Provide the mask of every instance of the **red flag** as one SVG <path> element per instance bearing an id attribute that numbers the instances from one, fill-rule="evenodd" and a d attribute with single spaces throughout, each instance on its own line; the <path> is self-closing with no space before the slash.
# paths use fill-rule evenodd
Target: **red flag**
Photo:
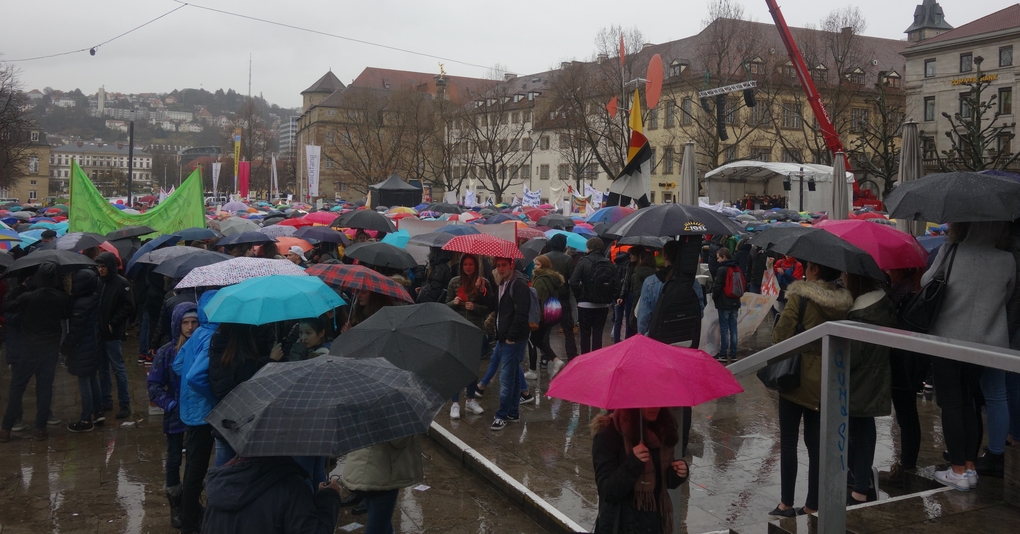
<path id="1" fill-rule="evenodd" d="M 239 192 L 242 198 L 247 198 L 249 193 L 250 166 L 250 162 L 239 162 L 238 172 Z"/>
<path id="2" fill-rule="evenodd" d="M 613 98 L 607 103 L 606 108 L 609 114 L 610 118 L 615 119 L 617 113 L 618 107 L 618 100 L 617 96 L 613 96 Z"/>
<path id="3" fill-rule="evenodd" d="M 619 55 L 621 67 L 622 69 L 625 65 L 625 54 L 624 37 L 622 31 L 620 35 Z"/>

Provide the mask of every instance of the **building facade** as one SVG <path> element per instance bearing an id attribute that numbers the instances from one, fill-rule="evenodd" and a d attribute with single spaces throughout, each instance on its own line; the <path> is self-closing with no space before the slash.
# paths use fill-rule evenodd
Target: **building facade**
<path id="1" fill-rule="evenodd" d="M 85 173 L 105 196 L 125 195 L 127 191 L 128 159 L 129 147 L 122 143 L 110 144 L 79 142 L 52 147 L 48 155 L 50 186 L 52 194 L 59 194 L 67 191 L 72 161 L 76 161 Z M 152 155 L 136 146 L 133 152 L 133 173 L 132 192 L 150 192 L 152 188 Z"/>
<path id="2" fill-rule="evenodd" d="M 50 153 L 51 147 L 47 144 L 45 134 L 40 130 L 29 130 L 30 142 L 27 150 L 28 160 L 23 175 L 17 177 L 6 187 L 0 188 L 0 198 L 15 199 L 22 203 L 42 203 L 50 193 L 49 189 L 50 183 Z"/>

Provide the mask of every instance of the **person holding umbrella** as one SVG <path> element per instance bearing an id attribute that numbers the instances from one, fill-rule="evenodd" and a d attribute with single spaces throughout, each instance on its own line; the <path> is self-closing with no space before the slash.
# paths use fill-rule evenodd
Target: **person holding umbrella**
<path id="1" fill-rule="evenodd" d="M 447 305 L 473 324 L 484 331 L 484 322 L 490 311 L 495 306 L 496 295 L 489 287 L 487 280 L 479 272 L 479 260 L 477 256 L 470 254 L 463 254 L 460 261 L 459 269 L 461 274 L 451 279 L 446 290 L 447 300 Z M 477 415 L 485 412 L 475 399 L 476 389 L 476 384 L 473 379 L 466 387 L 465 409 Z M 453 396 L 450 414 L 451 419 L 460 419 L 459 392 Z M 488 344 L 483 335 L 480 354 L 485 354 Z M 441 253 L 450 254 L 446 250 Z"/>
<path id="2" fill-rule="evenodd" d="M 127 374 L 122 355 L 122 343 L 126 336 L 126 325 L 129 319 L 134 316 L 134 302 L 132 296 L 130 283 L 117 273 L 117 258 L 113 253 L 103 252 L 97 256 L 96 261 L 98 265 L 100 301 L 99 306 L 99 333 L 103 350 L 106 356 L 99 367 L 99 380 L 104 411 L 112 410 L 113 404 L 111 377 L 111 368 L 116 380 L 119 408 L 116 414 L 116 419 L 124 419 L 130 416 L 130 394 Z"/>
<path id="3" fill-rule="evenodd" d="M 71 277 L 71 290 L 70 294 L 73 299 L 68 329 L 61 344 L 61 352 L 65 355 L 68 372 L 77 377 L 82 406 L 82 413 L 78 421 L 68 424 L 67 429 L 73 433 L 89 432 L 94 429 L 94 424 L 106 422 L 101 407 L 101 398 L 97 372 L 100 363 L 105 357 L 99 338 L 98 317 L 99 300 L 98 283 L 98 276 L 93 270 L 83 269 L 74 273 Z"/>

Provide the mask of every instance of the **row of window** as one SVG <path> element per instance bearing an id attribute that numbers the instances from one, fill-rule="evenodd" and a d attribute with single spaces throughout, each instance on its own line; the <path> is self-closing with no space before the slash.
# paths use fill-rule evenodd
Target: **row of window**
<path id="1" fill-rule="evenodd" d="M 1005 115 L 1012 115 L 1012 87 L 1003 87 L 998 89 L 998 96 L 997 100 L 998 108 L 998 113 Z M 924 97 L 924 121 L 936 121 L 936 100 L 934 96 Z M 967 102 L 970 92 L 959 94 L 959 103 L 958 112 L 962 118 L 970 118 L 972 115 L 972 110 Z"/>
<path id="2" fill-rule="evenodd" d="M 1011 44 L 1010 46 L 999 47 L 998 56 L 998 67 L 1008 67 L 1013 65 L 1013 48 Z M 974 68 L 974 59 L 972 51 L 959 54 L 959 73 L 965 73 L 972 72 Z M 936 58 L 924 60 L 924 77 L 936 77 Z"/>
<path id="3" fill-rule="evenodd" d="M 504 166 L 500 170 L 502 180 L 510 179 L 532 180 L 532 167 L 528 165 L 516 165 L 508 167 Z M 478 168 L 474 166 L 454 166 L 451 171 L 454 179 L 478 179 Z M 599 165 L 594 163 L 586 166 L 582 172 L 581 179 L 586 180 L 593 180 L 598 179 L 600 171 Z M 557 169 L 557 178 L 562 181 L 573 180 L 572 166 L 567 164 L 558 164 Z M 542 180 L 550 180 L 551 165 L 547 164 L 537 165 L 537 179 Z"/>
<path id="4" fill-rule="evenodd" d="M 117 166 L 126 168 L 127 164 L 127 158 L 123 157 L 115 158 L 111 156 L 86 156 L 82 158 L 59 154 L 50 156 L 50 165 L 70 165 L 73 158 L 81 165 L 86 166 Z M 151 159 L 145 158 L 134 158 L 134 168 L 151 168 Z"/>

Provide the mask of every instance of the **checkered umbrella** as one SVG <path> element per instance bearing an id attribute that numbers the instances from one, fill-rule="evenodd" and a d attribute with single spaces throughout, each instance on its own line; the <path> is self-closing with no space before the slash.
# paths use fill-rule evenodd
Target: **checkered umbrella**
<path id="1" fill-rule="evenodd" d="M 405 288 L 392 279 L 362 265 L 330 264 L 316 264 L 309 267 L 305 271 L 308 275 L 317 276 L 330 286 L 336 289 L 356 291 L 361 289 L 389 296 L 413 304 L 413 300 Z"/>
<path id="2" fill-rule="evenodd" d="M 267 236 L 275 238 L 293 236 L 298 229 L 292 226 L 280 225 L 271 225 L 260 228 L 259 232 Z"/>
<path id="3" fill-rule="evenodd" d="M 287 260 L 240 257 L 203 267 L 197 267 L 185 276 L 176 287 L 180 288 L 193 287 L 226 286 L 239 283 L 250 278 L 275 275 L 286 275 L 307 276 L 306 271 Z"/>
<path id="4" fill-rule="evenodd" d="M 412 372 L 399 369 L 382 358 L 355 359 L 332 356 L 323 356 L 298 362 L 271 363 L 230 392 L 205 418 L 241 457 L 268 456 L 338 456 L 369 446 L 426 432 L 445 400 Z"/>
<path id="5" fill-rule="evenodd" d="M 509 258 L 514 259 L 523 257 L 522 253 L 515 244 L 509 241 L 491 236 L 487 234 L 476 234 L 455 237 L 441 248 L 444 250 L 467 253 L 485 256 L 491 256 L 499 258 Z"/>

